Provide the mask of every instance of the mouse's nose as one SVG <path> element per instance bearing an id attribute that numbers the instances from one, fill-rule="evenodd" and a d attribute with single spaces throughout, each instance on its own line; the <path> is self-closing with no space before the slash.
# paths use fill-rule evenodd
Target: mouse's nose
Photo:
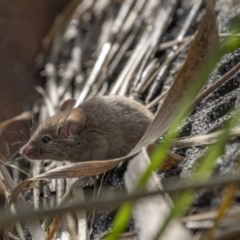
<path id="1" fill-rule="evenodd" d="M 29 150 L 30 149 L 26 146 L 25 146 L 21 148 L 20 153 L 20 154 L 24 155 L 28 155 L 27 154 Z"/>
<path id="2" fill-rule="evenodd" d="M 25 145 L 25 146 L 21 148 L 20 153 L 20 154 L 24 155 L 24 156 L 29 158 L 33 157 L 37 150 L 34 146 Z"/>

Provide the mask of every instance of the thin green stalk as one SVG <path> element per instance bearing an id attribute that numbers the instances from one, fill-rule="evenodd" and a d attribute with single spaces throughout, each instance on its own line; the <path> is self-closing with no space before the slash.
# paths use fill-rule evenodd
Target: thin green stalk
<path id="1" fill-rule="evenodd" d="M 23 229 L 20 223 L 18 222 L 15 223 L 16 230 L 20 239 L 23 240 L 25 240 L 25 235 L 24 237 Z M 18 214 L 16 212 L 16 210 L 13 204 L 10 209 L 11 213 L 14 215 Z"/>
<path id="2" fill-rule="evenodd" d="M 118 211 L 114 219 L 114 224 L 115 228 L 114 229 L 111 233 L 111 238 L 114 239 L 118 239 L 118 237 L 127 227 L 129 223 L 133 206 L 134 206 L 134 202 L 127 202 L 122 205 L 121 210 Z M 108 239 L 109 237 L 105 238 Z"/>

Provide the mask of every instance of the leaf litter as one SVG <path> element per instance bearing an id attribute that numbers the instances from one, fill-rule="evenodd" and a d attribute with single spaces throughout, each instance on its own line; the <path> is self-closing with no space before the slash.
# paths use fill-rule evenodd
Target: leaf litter
<path id="1" fill-rule="evenodd" d="M 97 94 L 105 86 L 105 94 L 111 93 L 116 85 L 113 79 L 119 79 L 118 94 L 124 94 L 136 98 L 133 79 L 143 79 L 137 83 L 144 84 L 152 75 L 154 69 L 158 69 L 170 55 L 168 48 L 161 56 L 157 49 L 159 43 L 164 40 L 165 35 L 173 38 L 182 37 L 187 33 L 191 35 L 195 30 L 191 23 L 185 30 L 185 34 L 181 35 L 180 32 L 184 32 L 184 16 L 179 15 L 178 8 L 187 14 L 194 13 L 200 16 L 202 11 L 199 1 L 188 3 L 184 1 L 174 7 L 175 1 L 166 1 L 167 6 L 173 7 L 169 12 L 164 11 L 169 19 L 167 23 L 176 24 L 179 18 L 181 23 L 174 29 L 171 25 L 160 34 L 152 30 L 152 35 L 149 35 L 151 28 L 154 29 L 154 21 L 156 21 L 155 29 L 158 26 L 156 5 L 161 13 L 161 6 L 154 1 L 138 1 L 124 1 L 123 4 L 106 1 L 99 1 L 95 3 L 86 1 L 75 1 L 69 5 L 55 24 L 44 42 L 43 50 L 40 55 L 41 65 L 46 64 L 45 71 L 47 83 L 43 97 L 48 104 L 48 114 L 42 103 L 40 117 L 42 119 L 56 111 L 63 100 L 73 96 L 74 91 L 79 102 Z M 21 183 L 12 194 L 11 199 L 13 200 L 23 188 L 27 187 L 31 181 L 59 178 L 82 177 L 97 175 L 114 168 L 110 173 L 110 177 L 106 182 L 102 195 L 114 194 L 113 189 L 124 188 L 122 176 L 127 164 L 115 168 L 120 162 L 133 158 L 140 151 L 142 147 L 154 142 L 165 133 L 174 116 L 173 111 L 190 86 L 197 73 L 202 67 L 194 63 L 194 59 L 202 61 L 208 50 L 204 47 L 215 48 L 217 39 L 211 38 L 212 42 L 205 42 L 206 46 L 198 48 L 203 53 L 191 55 L 192 68 L 184 67 L 175 79 L 182 79 L 177 85 L 176 80 L 173 86 L 168 91 L 163 103 L 155 103 L 160 109 L 153 122 L 142 139 L 129 156 L 109 161 L 99 161 L 71 164 L 54 169 Z M 216 129 L 227 119 L 224 113 L 237 102 L 238 73 L 227 83 L 209 92 L 209 97 L 205 98 L 204 102 L 199 104 L 193 114 L 184 121 L 182 135 L 206 134 Z M 97 216 L 92 224 L 91 237 L 104 236 L 108 228 L 113 208 L 101 214 L 97 211 Z M 157 78 L 153 77 L 148 86 L 143 88 L 137 84 L 138 88 L 145 89 L 137 96 L 143 101 L 149 99 L 153 100 L 162 94 L 167 85 L 162 83 L 153 88 Z M 190 155 L 196 163 L 196 150 L 191 143 L 186 146 L 174 146 L 180 148 L 189 148 L 184 150 L 177 149 L 185 157 L 183 163 L 177 166 L 177 170 L 183 177 L 191 170 L 187 162 L 192 162 Z M 210 78 L 209 85 L 233 67 L 231 61 L 235 63 L 239 57 L 237 50 L 222 61 Z M 210 116 L 217 121 L 206 129 L 199 124 L 199 118 L 203 119 L 208 114 L 224 107 L 222 115 Z M 139 62 L 134 62 L 134 68 L 127 67 L 131 60 L 125 54 L 131 48 L 131 54 L 142 50 L 144 59 L 137 58 Z M 168 75 L 175 76 L 171 72 L 175 63 L 182 65 L 183 60 L 177 53 L 172 64 L 169 60 L 167 64 L 170 69 L 165 74 L 166 81 L 161 82 L 169 82 Z M 93 27 L 108 21 L 109 18 L 113 23 L 112 27 L 113 39 L 104 27 L 96 32 Z M 111 7 L 114 12 L 119 11 L 118 17 L 114 20 L 114 14 L 110 14 L 108 19 L 104 17 Z M 139 16 L 136 23 L 133 19 L 137 12 Z M 174 174 L 176 170 L 167 172 L 166 176 Z M 104 40 L 99 47 L 93 48 L 99 44 L 100 39 Z M 210 23 L 206 36 L 212 29 Z M 216 104 L 218 98 L 217 93 L 220 97 L 220 104 Z M 89 61 L 88 67 L 83 67 L 87 60 Z M 80 57 L 80 65 L 79 58 L 75 56 L 77 50 Z M 155 95 L 150 92 L 150 88 L 154 89 Z M 186 50 L 181 53 L 185 59 Z M 84 189 L 93 188 L 87 184 Z M 89 45 L 86 39 L 90 39 L 92 35 Z M 120 78 L 121 74 L 128 77 Z M 144 40 L 144 34 L 149 37 Z M 129 229 L 134 229 L 134 223 Z M 217 166 L 221 170 L 221 163 Z M 70 26 L 73 31 L 70 35 Z M 63 191 L 70 190 L 64 187 Z M 177 52 L 173 47 L 171 51 Z M 71 73 L 67 78 L 66 73 Z M 77 93 L 81 93 L 79 99 Z M 73 69 L 74 64 L 78 67 Z M 234 93 L 231 88 L 236 89 Z M 199 152 L 204 150 L 198 148 Z M 202 113 L 203 109 L 208 110 Z M 80 28 L 78 24 L 83 24 Z M 210 33 L 214 35 L 214 30 Z M 87 55 L 83 52 L 91 53 Z M 175 73 L 179 70 L 175 68 Z M 144 81 L 143 76 L 147 76 Z M 208 38 L 203 39 L 202 43 Z M 108 74 L 108 65 L 110 70 Z"/>

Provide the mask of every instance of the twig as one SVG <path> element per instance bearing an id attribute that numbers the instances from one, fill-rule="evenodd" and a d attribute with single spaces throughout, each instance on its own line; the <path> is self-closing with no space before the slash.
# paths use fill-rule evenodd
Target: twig
<path id="1" fill-rule="evenodd" d="M 135 90 L 137 94 L 139 94 L 143 93 L 146 88 L 151 84 L 153 80 L 158 81 L 159 79 L 166 70 L 166 68 L 181 52 L 190 44 L 191 40 L 184 42 L 177 50 L 162 63 L 160 67 L 158 67 L 156 71 L 147 79 L 148 78 L 144 79 L 144 77 L 141 82 L 140 82 L 138 86 L 136 86 L 136 90 Z"/>
<path id="2" fill-rule="evenodd" d="M 79 97 L 75 105 L 75 107 L 77 107 L 84 101 L 88 94 L 92 85 L 95 81 L 97 77 L 98 76 L 100 71 L 107 56 L 111 47 L 111 43 L 110 42 L 106 42 L 108 43 L 105 43 L 100 55 L 95 64 L 91 74 L 87 80 L 85 84 L 84 88 Z"/>
<path id="3" fill-rule="evenodd" d="M 178 44 L 180 44 L 184 42 L 192 41 L 194 37 L 194 35 L 190 36 L 188 36 L 184 38 L 181 40 L 176 39 L 168 41 L 169 42 L 164 42 L 159 45 L 158 50 L 159 51 L 163 51 Z"/>
<path id="4" fill-rule="evenodd" d="M 203 101 L 206 97 L 218 88 L 223 84 L 228 81 L 230 80 L 230 78 L 234 76 L 240 69 L 240 63 L 239 63 L 229 71 L 219 79 L 211 85 L 206 88 L 203 92 L 198 95 L 192 104 L 192 106 L 194 106 L 198 104 Z"/>
<path id="5" fill-rule="evenodd" d="M 175 45 L 180 44 L 187 41 L 193 40 L 194 36 L 195 35 L 190 35 L 192 36 L 188 36 L 180 40 L 178 39 L 171 40 L 166 42 L 160 43 L 158 47 L 158 51 L 163 51 L 169 48 L 174 46 Z M 240 34 L 223 33 L 219 33 L 219 37 L 224 38 L 231 36 L 235 37 L 239 37 L 240 35 Z"/>
<path id="6" fill-rule="evenodd" d="M 165 91 L 151 102 L 146 106 L 148 109 L 152 108 L 153 107 L 157 104 L 167 95 L 168 91 L 169 90 L 165 90 Z"/>
<path id="7" fill-rule="evenodd" d="M 54 107 L 51 100 L 50 101 L 49 97 L 46 92 L 43 88 L 39 86 L 35 86 L 35 90 L 41 94 L 43 96 L 45 103 L 46 104 L 49 116 L 52 116 L 55 112 Z"/>

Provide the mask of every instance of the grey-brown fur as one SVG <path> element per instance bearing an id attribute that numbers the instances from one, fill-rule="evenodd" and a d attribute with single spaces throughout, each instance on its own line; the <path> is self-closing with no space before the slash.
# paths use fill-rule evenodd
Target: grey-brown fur
<path id="1" fill-rule="evenodd" d="M 32 159 L 66 160 L 74 162 L 93 160 L 100 160 L 121 157 L 129 153 L 140 139 L 153 118 L 151 112 L 138 102 L 129 99 L 125 97 L 115 96 L 106 96 L 102 97 L 95 97 L 83 103 L 80 107 L 86 115 L 86 121 L 83 127 L 78 132 L 74 139 L 67 139 L 62 135 L 62 130 L 65 120 L 69 114 L 69 110 L 57 113 L 52 117 L 41 123 L 26 145 L 27 147 L 34 146 L 36 150 Z M 51 141 L 43 144 L 42 139 L 45 135 L 50 136 Z"/>

